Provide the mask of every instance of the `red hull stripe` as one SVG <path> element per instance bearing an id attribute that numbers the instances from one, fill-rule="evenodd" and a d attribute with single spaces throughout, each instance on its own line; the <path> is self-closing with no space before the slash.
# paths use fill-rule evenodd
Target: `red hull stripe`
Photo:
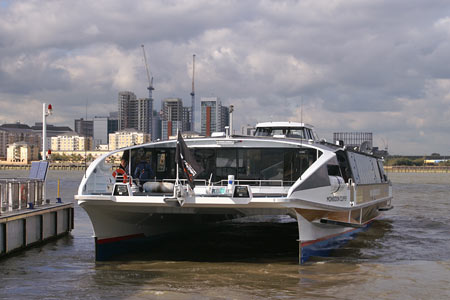
<path id="1" fill-rule="evenodd" d="M 302 247 L 308 246 L 325 240 L 331 239 L 340 235 L 342 235 L 353 231 L 358 229 L 359 228 L 355 228 L 339 233 L 324 237 L 314 240 L 304 242 L 299 245 Z M 368 221 L 363 225 L 367 225 L 373 221 L 375 219 L 372 219 Z"/>
<path id="2" fill-rule="evenodd" d="M 103 244 L 112 243 L 135 238 L 145 237 L 146 236 L 142 233 L 138 234 L 129 235 L 125 236 L 117 237 L 102 239 L 97 239 L 97 244 Z"/>

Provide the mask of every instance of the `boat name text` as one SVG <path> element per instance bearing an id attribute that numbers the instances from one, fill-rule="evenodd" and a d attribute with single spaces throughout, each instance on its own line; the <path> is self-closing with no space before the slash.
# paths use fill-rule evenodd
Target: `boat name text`
<path id="1" fill-rule="evenodd" d="M 347 196 L 328 196 L 327 199 L 328 202 L 336 202 L 347 201 Z"/>

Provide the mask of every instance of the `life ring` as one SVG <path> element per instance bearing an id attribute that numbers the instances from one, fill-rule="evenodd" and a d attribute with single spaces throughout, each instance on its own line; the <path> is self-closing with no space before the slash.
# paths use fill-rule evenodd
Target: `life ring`
<path id="1" fill-rule="evenodd" d="M 127 183 L 128 181 L 128 176 L 124 170 L 119 168 L 120 169 L 115 170 L 112 174 L 112 175 L 115 179 L 118 175 L 123 177 L 123 183 Z"/>
<path id="2" fill-rule="evenodd" d="M 27 191 L 25 187 L 25 184 L 22 184 L 20 189 L 21 199 L 23 201 L 27 201 Z"/>

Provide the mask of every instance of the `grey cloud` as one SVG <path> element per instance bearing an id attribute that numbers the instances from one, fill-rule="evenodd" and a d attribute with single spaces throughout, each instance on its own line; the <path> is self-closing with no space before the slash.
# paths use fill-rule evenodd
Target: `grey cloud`
<path id="1" fill-rule="evenodd" d="M 154 81 L 156 104 L 164 97 L 177 96 L 189 103 L 191 63 L 193 52 L 197 55 L 196 89 L 198 98 L 212 94 L 221 97 L 225 104 L 236 104 L 235 121 L 239 124 L 274 119 L 299 119 L 298 108 L 302 98 L 305 107 L 315 106 L 313 115 L 329 134 L 334 130 L 366 130 L 382 133 L 392 141 L 415 136 L 417 130 L 440 133 L 443 137 L 450 129 L 450 123 L 438 117 L 449 113 L 449 86 L 434 83 L 450 78 L 449 68 L 450 4 L 446 1 L 367 1 L 153 1 L 79 1 L 68 3 L 56 1 L 38 1 L 14 2 L 0 11 L 0 101 L 48 99 L 65 108 L 60 113 L 71 125 L 72 119 L 83 116 L 87 97 L 92 104 L 90 114 L 105 114 L 105 110 L 115 110 L 118 89 L 134 90 L 139 97 L 147 96 L 147 83 L 140 45 L 145 44 Z M 449 151 L 440 138 L 430 142 L 427 136 L 410 139 L 411 143 L 426 142 L 440 152 Z M 413 128 L 406 121 L 406 114 L 422 121 L 421 128 Z M 14 68 L 10 65 L 19 62 L 21 57 L 27 57 L 26 67 Z M 398 148 L 408 152 L 412 147 L 393 143 Z M 322 121 L 323 116 L 338 119 L 327 123 Z"/>
<path id="2" fill-rule="evenodd" d="M 50 90 L 64 90 L 70 88 L 70 79 L 66 71 L 56 66 L 51 65 L 51 58 L 44 54 L 38 56 L 28 55 L 15 56 L 4 59 L 0 65 L 0 92 L 16 94 L 29 94 L 35 91 Z"/>

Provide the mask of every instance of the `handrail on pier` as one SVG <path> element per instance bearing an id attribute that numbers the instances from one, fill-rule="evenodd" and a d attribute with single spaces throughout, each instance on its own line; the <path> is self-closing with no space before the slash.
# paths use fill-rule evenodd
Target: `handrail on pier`
<path id="1" fill-rule="evenodd" d="M 11 212 L 42 205 L 44 204 L 44 180 L 23 178 L 15 178 L 13 179 L 0 179 L 0 214 L 6 212 Z"/>

